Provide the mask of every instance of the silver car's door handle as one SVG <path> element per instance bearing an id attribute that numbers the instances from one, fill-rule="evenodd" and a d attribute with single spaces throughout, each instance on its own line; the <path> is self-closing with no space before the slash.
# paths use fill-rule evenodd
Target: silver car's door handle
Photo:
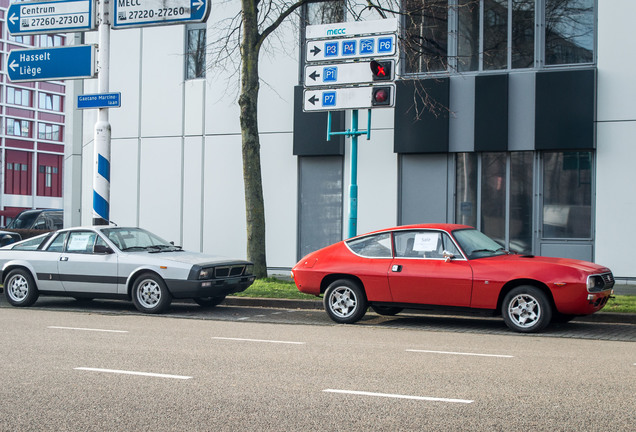
<path id="1" fill-rule="evenodd" d="M 64 256 L 63 255 L 60 259 L 60 261 L 68 261 L 68 257 Z"/>

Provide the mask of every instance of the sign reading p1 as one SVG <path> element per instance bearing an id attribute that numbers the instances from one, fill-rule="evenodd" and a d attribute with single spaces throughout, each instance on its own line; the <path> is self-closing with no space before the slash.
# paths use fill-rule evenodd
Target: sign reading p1
<path id="1" fill-rule="evenodd" d="M 204 22 L 207 18 L 209 14 L 209 6 L 210 0 L 110 0 L 113 5 L 112 24 L 112 28 L 116 29 L 147 26 L 153 26 Z"/>
<path id="2" fill-rule="evenodd" d="M 14 50 L 10 51 L 7 61 L 7 69 L 10 80 L 14 82 L 31 81 L 44 81 L 62 79 L 70 79 L 91 78 L 95 77 L 95 45 L 70 46 L 38 49 Z"/>

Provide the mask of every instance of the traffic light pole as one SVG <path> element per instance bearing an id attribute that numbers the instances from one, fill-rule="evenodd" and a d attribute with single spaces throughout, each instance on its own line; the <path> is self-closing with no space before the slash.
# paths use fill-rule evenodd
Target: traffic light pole
<path id="1" fill-rule="evenodd" d="M 331 111 L 328 112 L 327 127 L 327 141 L 330 141 L 332 135 L 343 135 L 351 139 L 351 160 L 350 171 L 351 177 L 349 199 L 350 197 L 349 212 L 348 239 L 357 235 L 357 207 L 358 191 L 357 179 L 358 135 L 367 135 L 367 140 L 370 140 L 371 128 L 371 109 L 368 110 L 368 114 L 367 129 L 362 131 L 358 130 L 358 110 L 352 110 L 351 123 L 351 128 L 343 132 L 331 132 Z"/>

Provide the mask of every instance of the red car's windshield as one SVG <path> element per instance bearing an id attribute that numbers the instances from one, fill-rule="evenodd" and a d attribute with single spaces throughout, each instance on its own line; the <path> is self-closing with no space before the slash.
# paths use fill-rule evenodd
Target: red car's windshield
<path id="1" fill-rule="evenodd" d="M 475 229 L 464 229 L 453 231 L 453 234 L 458 243 L 469 259 L 473 259 L 493 256 L 498 255 L 507 254 L 507 251 L 498 243 L 481 232 Z"/>

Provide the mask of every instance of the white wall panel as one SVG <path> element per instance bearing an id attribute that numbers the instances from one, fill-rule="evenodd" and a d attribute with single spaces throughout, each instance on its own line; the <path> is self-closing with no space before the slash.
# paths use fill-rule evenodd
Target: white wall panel
<path id="1" fill-rule="evenodd" d="M 297 216 L 297 159 L 293 154 L 293 135 L 288 133 L 262 135 L 261 140 L 261 159 L 263 182 L 263 189 L 265 206 L 267 263 L 268 267 L 290 267 L 295 264 L 296 256 Z"/>
<path id="2" fill-rule="evenodd" d="M 203 183 L 205 175 L 203 163 L 203 137 L 187 137 L 184 141 L 184 173 L 183 196 L 183 239 L 182 246 L 186 249 L 196 251 L 202 251 L 202 247 L 203 243 L 202 238 L 202 216 L 204 196 L 203 195 Z"/>
<path id="3" fill-rule="evenodd" d="M 139 199 L 138 195 L 139 183 L 138 171 L 139 157 L 139 150 L 138 139 L 113 139 L 111 146 L 111 178 L 110 201 L 110 219 L 120 226 L 136 226 L 138 222 L 139 208 Z"/>
<path id="4" fill-rule="evenodd" d="M 599 1 L 597 5 L 598 9 L 598 102 L 597 117 L 599 121 L 618 120 L 636 120 L 636 104 L 633 99 L 636 94 L 636 79 L 634 79 L 634 71 L 636 67 L 636 46 L 633 42 L 631 29 L 636 11 L 636 3 L 632 0 L 614 0 L 610 1 Z"/>
<path id="5" fill-rule="evenodd" d="M 636 122 L 617 122 L 615 123 L 599 123 L 597 127 L 598 139 L 596 193 L 596 231 L 595 262 L 609 266 L 616 277 L 636 277 L 636 269 L 629 253 L 625 253 L 629 245 L 636 243 L 636 231 L 631 229 L 636 211 L 636 196 L 633 192 L 633 187 L 636 183 L 636 172 L 633 168 L 633 161 L 636 156 Z"/>
<path id="6" fill-rule="evenodd" d="M 121 92 L 121 107 L 108 110 L 112 129 L 112 138 L 124 138 L 135 137 L 139 135 L 140 103 L 139 95 L 141 83 L 141 72 L 142 66 L 140 62 L 143 38 L 141 29 L 129 29 L 120 31 L 111 31 L 111 59 L 109 92 Z"/>
<path id="7" fill-rule="evenodd" d="M 237 258 L 246 258 L 246 233 L 244 192 L 242 168 L 241 147 L 241 135 L 223 135 L 206 137 L 204 153 L 204 173 L 203 252 Z"/>
<path id="8" fill-rule="evenodd" d="M 182 165 L 182 144 L 180 138 L 143 138 L 141 144 L 140 163 L 139 226 L 154 232 L 169 241 L 173 241 L 177 244 L 181 242 L 181 228 L 182 224 L 181 215 Z"/>
<path id="9" fill-rule="evenodd" d="M 184 132 L 186 136 L 191 135 L 202 135 L 205 133 L 204 128 L 204 114 L 206 81 L 202 79 L 195 80 L 189 80 L 184 83 L 185 94 L 184 105 Z"/>
<path id="10" fill-rule="evenodd" d="M 141 122 L 141 136 L 167 136 L 182 135 L 183 80 L 185 67 L 184 62 L 184 26 L 165 26 L 143 29 L 142 65 L 141 76 L 142 99 L 140 104 Z"/>

